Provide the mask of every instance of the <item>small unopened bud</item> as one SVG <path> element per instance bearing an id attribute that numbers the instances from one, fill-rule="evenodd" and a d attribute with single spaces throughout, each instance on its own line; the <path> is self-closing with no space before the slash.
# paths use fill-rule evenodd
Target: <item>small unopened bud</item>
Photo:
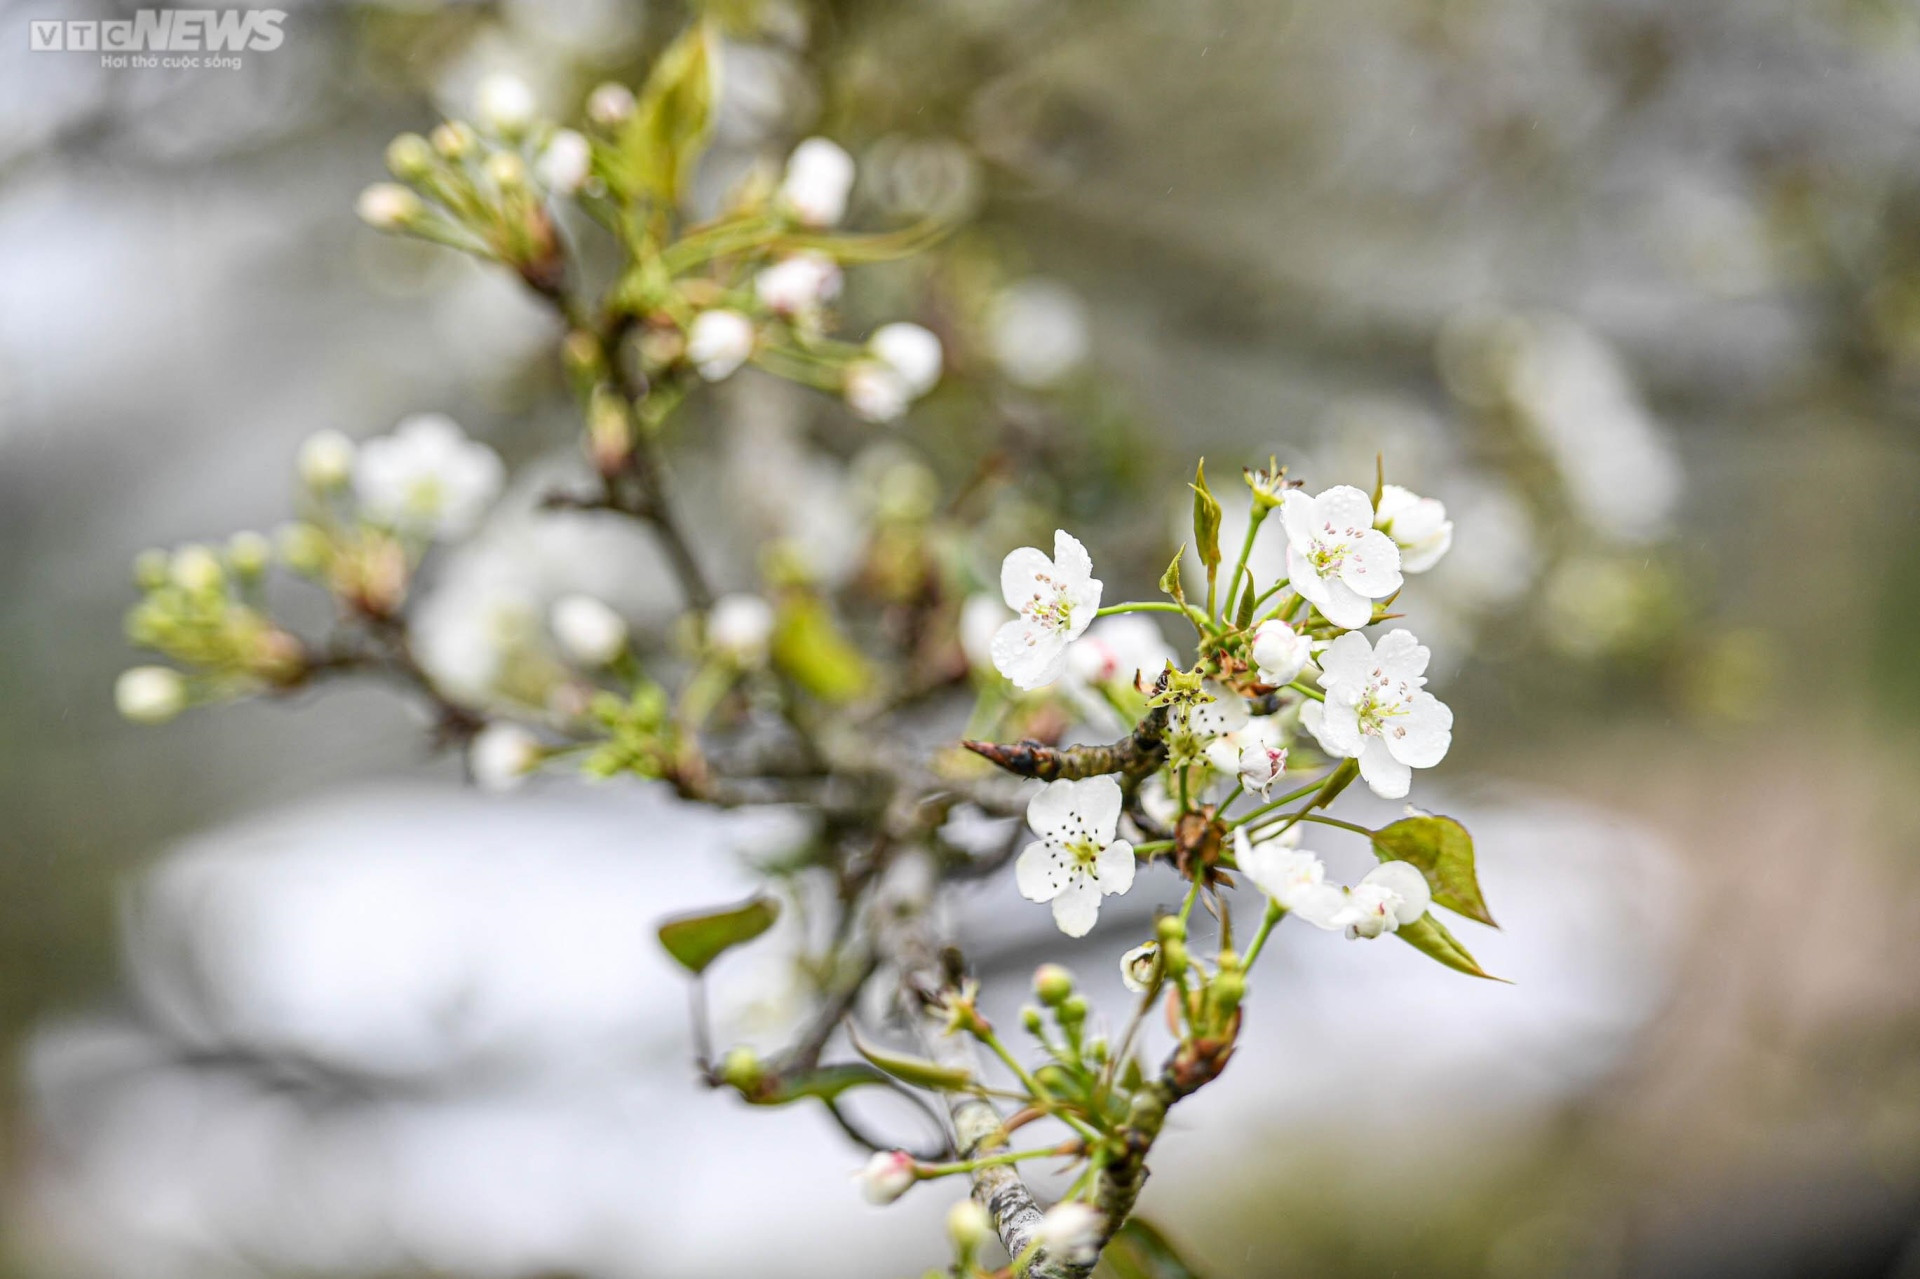
<path id="1" fill-rule="evenodd" d="M 356 451 L 355 443 L 341 431 L 326 429 L 311 434 L 302 444 L 298 457 L 298 471 L 303 484 L 316 491 L 330 491 L 344 487 L 351 478 Z"/>
<path id="2" fill-rule="evenodd" d="M 562 343 L 562 354 L 568 370 L 576 376 L 591 377 L 599 373 L 601 361 L 601 348 L 598 339 L 590 332 L 577 329 L 569 332 Z"/>
<path id="3" fill-rule="evenodd" d="M 539 763 L 543 753 L 540 741 L 519 725 L 494 721 L 474 737 L 468 752 L 469 767 L 476 783 L 488 791 L 503 792 L 517 788 Z"/>
<path id="4" fill-rule="evenodd" d="M 356 204 L 357 215 L 370 226 L 383 231 L 403 228 L 421 215 L 425 209 L 418 197 L 405 187 L 392 183 L 375 183 L 362 190 Z"/>
<path id="5" fill-rule="evenodd" d="M 760 1060 L 751 1048 L 741 1045 L 731 1049 L 723 1056 L 718 1075 L 723 1082 L 742 1091 L 749 1091 L 758 1085 L 763 1075 Z"/>
<path id="6" fill-rule="evenodd" d="M 852 1176 L 869 1202 L 879 1205 L 890 1204 L 906 1193 L 919 1178 L 914 1159 L 904 1151 L 877 1151 L 867 1163 Z"/>
<path id="7" fill-rule="evenodd" d="M 1185 922 L 1175 915 L 1163 915 L 1156 922 L 1156 934 L 1162 942 L 1184 940 L 1186 934 Z"/>
<path id="8" fill-rule="evenodd" d="M 1079 1266 L 1091 1266 L 1098 1258 L 1105 1232 L 1105 1218 L 1099 1211 L 1085 1203 L 1071 1201 L 1058 1204 L 1044 1215 L 1036 1233 L 1041 1245 L 1058 1260 Z"/>
<path id="9" fill-rule="evenodd" d="M 1161 945 L 1161 963 L 1163 972 L 1169 977 L 1177 979 L 1186 972 L 1190 964 L 1190 958 L 1185 942 L 1177 939 L 1163 941 Z"/>
<path id="10" fill-rule="evenodd" d="M 114 691 L 116 708 L 123 717 L 135 723 L 156 724 L 170 720 L 185 707 L 187 699 L 185 683 L 181 675 L 170 668 L 158 666 L 142 666 L 125 670 L 117 679 Z"/>
<path id="11" fill-rule="evenodd" d="M 226 550 L 227 561 L 236 574 L 244 578 L 257 578 L 265 572 L 271 561 L 272 549 L 269 540 L 257 532 L 242 531 L 235 534 L 229 539 Z"/>
<path id="12" fill-rule="evenodd" d="M 599 86 L 590 94 L 586 104 L 586 114 L 591 121 L 600 126 L 610 128 L 620 125 L 632 116 L 636 106 L 635 95 L 625 85 L 609 82 Z"/>
<path id="13" fill-rule="evenodd" d="M 1028 1033 L 1037 1036 L 1042 1033 L 1043 1025 L 1043 1017 L 1039 1008 L 1032 1005 L 1024 1005 L 1021 1011 L 1021 1019 L 1023 1027 Z"/>
<path id="14" fill-rule="evenodd" d="M 570 659 L 584 666 L 597 667 L 608 665 L 626 650 L 629 631 L 627 621 L 601 600 L 584 594 L 574 594 L 560 598 L 553 606 L 550 617 L 551 628 L 562 649 Z"/>
<path id="15" fill-rule="evenodd" d="M 563 129 L 555 132 L 542 151 L 537 164 L 537 171 L 542 183 L 548 190 L 558 194 L 569 195 L 576 193 L 584 186 L 591 172 L 591 148 L 586 138 L 575 130 Z"/>
<path id="16" fill-rule="evenodd" d="M 1048 963 L 1040 966 L 1035 972 L 1033 986 L 1036 995 L 1043 1004 L 1057 1008 L 1072 995 L 1074 990 L 1074 980 L 1072 974 L 1060 965 Z"/>
<path id="17" fill-rule="evenodd" d="M 1235 1011 L 1244 997 L 1246 986 L 1245 977 L 1238 970 L 1227 969 L 1216 974 L 1209 986 L 1209 995 L 1214 1005 L 1223 1014 L 1229 1015 Z"/>
<path id="18" fill-rule="evenodd" d="M 484 168 L 489 179 L 502 191 L 517 190 L 525 186 L 527 178 L 526 166 L 520 155 L 503 151 L 494 153 L 487 158 Z"/>
<path id="19" fill-rule="evenodd" d="M 755 665 L 765 659 L 776 620 L 772 606 L 757 595 L 733 592 L 717 600 L 708 616 L 706 628 L 707 641 L 714 651 L 739 665 Z"/>
<path id="20" fill-rule="evenodd" d="M 1076 992 L 1062 1001 L 1059 1006 L 1059 1018 L 1065 1024 L 1083 1024 L 1091 1010 L 1089 1004 L 1084 996 Z"/>
<path id="21" fill-rule="evenodd" d="M 472 129 L 462 122 L 450 121 L 437 126 L 430 135 L 430 143 L 435 151 L 449 161 L 459 161 L 470 155 L 478 145 L 478 140 Z"/>
<path id="22" fill-rule="evenodd" d="M 524 81 L 512 75 L 496 73 L 485 77 L 478 86 L 475 102 L 476 121 L 484 128 L 503 137 L 512 138 L 524 133 L 535 117 L 536 103 L 532 91 Z"/>
<path id="23" fill-rule="evenodd" d="M 391 140 L 386 152 L 387 167 L 394 176 L 405 181 L 416 181 L 432 171 L 435 159 L 433 149 L 426 138 L 414 133 L 404 133 Z"/>
<path id="24" fill-rule="evenodd" d="M 1232 971 L 1240 971 L 1241 967 L 1240 959 L 1237 953 L 1231 949 L 1222 949 L 1219 953 L 1217 959 L 1218 968 L 1223 972 Z"/>
<path id="25" fill-rule="evenodd" d="M 173 555 L 170 567 L 170 576 L 175 585 L 191 593 L 200 594 L 216 591 L 223 585 L 225 578 L 224 570 L 217 556 L 206 545 L 190 544 L 177 550 Z"/>
<path id="26" fill-rule="evenodd" d="M 986 1209 L 969 1197 L 954 1204 L 947 1216 L 947 1230 L 954 1248 L 964 1256 L 970 1256 L 984 1245 L 991 1236 L 993 1229 L 991 1219 Z"/>

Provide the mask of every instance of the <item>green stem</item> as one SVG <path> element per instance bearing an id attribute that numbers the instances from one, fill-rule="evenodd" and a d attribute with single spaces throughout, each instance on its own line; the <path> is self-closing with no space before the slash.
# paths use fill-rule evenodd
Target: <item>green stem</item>
<path id="1" fill-rule="evenodd" d="M 1269 509 L 1255 502 L 1250 514 L 1249 525 L 1230 580 L 1226 616 L 1230 619 L 1236 616 L 1235 603 L 1240 593 L 1240 577 L 1245 573 L 1257 532 Z M 1247 590 L 1252 588 L 1250 578 Z"/>
<path id="2" fill-rule="evenodd" d="M 1269 802 L 1254 810 L 1228 823 L 1229 829 L 1242 827 L 1255 820 L 1288 804 L 1304 797 L 1321 788 L 1332 774 L 1332 769 L 1329 773 L 1309 784 Z"/>
<path id="3" fill-rule="evenodd" d="M 1005 1151 L 975 1159 L 941 1164 L 923 1164 L 918 1166 L 918 1177 L 926 1179 L 971 1172 L 981 1168 L 1010 1164 L 1029 1159 L 1069 1155 L 1074 1151 L 1055 1146 L 1016 1151 Z"/>
<path id="4" fill-rule="evenodd" d="M 1270 901 L 1262 921 L 1242 959 L 1242 972 L 1250 971 L 1273 929 L 1287 912 L 1276 903 Z"/>
<path id="5" fill-rule="evenodd" d="M 1196 877 L 1184 901 L 1179 914 L 1179 918 L 1183 925 L 1188 921 L 1201 890 L 1202 880 Z"/>
<path id="6" fill-rule="evenodd" d="M 1161 612 L 1185 614 L 1197 623 L 1206 619 L 1195 606 L 1171 602 L 1149 601 L 1131 601 L 1103 607 L 1097 610 L 1095 617 L 1103 617 L 1127 613 L 1144 612 Z"/>
<path id="7" fill-rule="evenodd" d="M 1323 692 L 1310 686 L 1299 680 L 1291 682 L 1287 687 L 1304 695 L 1316 701 L 1325 702 L 1325 697 Z"/>
<path id="8" fill-rule="evenodd" d="M 1236 785 L 1226 798 L 1219 803 L 1216 808 L 1216 813 L 1224 814 L 1231 805 L 1244 793 L 1245 787 L 1244 780 Z"/>
<path id="9" fill-rule="evenodd" d="M 1297 819 L 1340 828 L 1371 837 L 1376 833 L 1371 829 L 1351 822 L 1311 813 L 1300 813 Z"/>

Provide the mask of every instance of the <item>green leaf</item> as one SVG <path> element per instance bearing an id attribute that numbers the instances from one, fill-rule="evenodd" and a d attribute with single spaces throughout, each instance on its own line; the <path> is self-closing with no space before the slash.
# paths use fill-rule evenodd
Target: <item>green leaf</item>
<path id="1" fill-rule="evenodd" d="M 1199 1275 L 1177 1252 L 1161 1232 L 1138 1217 L 1131 1217 L 1114 1235 L 1103 1255 L 1104 1266 L 1117 1279 L 1199 1279 Z"/>
<path id="2" fill-rule="evenodd" d="M 1221 561 L 1219 534 L 1223 509 L 1208 487 L 1202 458 L 1196 470 L 1196 478 L 1191 487 L 1194 493 L 1193 522 L 1197 550 L 1212 582 Z"/>
<path id="3" fill-rule="evenodd" d="M 1180 567 L 1184 557 L 1185 547 L 1184 542 L 1172 559 L 1168 567 L 1161 577 L 1158 584 L 1159 590 L 1180 604 L 1184 606 L 1185 600 L 1181 584 Z"/>
<path id="4" fill-rule="evenodd" d="M 753 1105 L 782 1105 L 808 1098 L 815 1098 L 830 1103 L 843 1093 L 855 1087 L 886 1084 L 885 1076 L 871 1067 L 860 1063 L 838 1063 L 781 1079 L 779 1083 L 748 1098 Z"/>
<path id="5" fill-rule="evenodd" d="M 1419 868 L 1430 884 L 1436 903 L 1476 921 L 1497 927 L 1486 905 L 1476 877 L 1473 841 L 1465 826 L 1450 817 L 1431 815 L 1405 818 L 1371 834 L 1377 854 L 1384 860 L 1403 860 Z"/>
<path id="6" fill-rule="evenodd" d="M 813 696 L 830 703 L 847 703 L 857 698 L 871 687 L 873 675 L 864 656 L 842 635 L 825 601 L 806 591 L 789 592 L 779 604 L 770 651 L 774 666 Z"/>
<path id="7" fill-rule="evenodd" d="M 778 901 L 762 896 L 726 909 L 676 917 L 659 926 L 658 935 L 664 947 L 675 960 L 694 974 L 699 975 L 726 950 L 757 938 L 774 924 L 780 913 Z"/>
<path id="8" fill-rule="evenodd" d="M 1371 494 L 1371 504 L 1377 510 L 1384 492 L 1384 457 L 1383 453 L 1376 452 L 1376 481 Z"/>
<path id="9" fill-rule="evenodd" d="M 1486 972 L 1465 948 L 1430 912 L 1413 923 L 1399 926 L 1394 935 L 1448 967 L 1473 976 L 1496 981 L 1505 981 Z"/>
<path id="10" fill-rule="evenodd" d="M 680 205 L 711 128 L 716 90 L 711 36 L 707 22 L 695 22 L 662 54 L 641 93 L 634 115 L 625 125 L 620 136 L 620 164 L 633 189 L 627 193 L 647 196 L 664 209 Z"/>
<path id="11" fill-rule="evenodd" d="M 962 1067 L 947 1067 L 926 1059 L 877 1049 L 863 1041 L 859 1035 L 850 1031 L 850 1036 L 854 1049 L 873 1066 L 900 1081 L 918 1087 L 939 1091 L 955 1091 L 967 1088 L 975 1082 L 972 1072 Z"/>

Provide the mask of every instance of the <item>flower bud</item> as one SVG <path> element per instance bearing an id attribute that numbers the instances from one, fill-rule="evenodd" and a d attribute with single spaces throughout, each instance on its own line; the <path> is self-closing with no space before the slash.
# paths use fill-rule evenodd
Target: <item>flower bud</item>
<path id="1" fill-rule="evenodd" d="M 1060 1260 L 1076 1266 L 1090 1266 L 1097 1260 L 1104 1239 L 1105 1217 L 1090 1205 L 1079 1202 L 1062 1202 L 1044 1214 L 1036 1233 L 1043 1247 Z"/>
<path id="2" fill-rule="evenodd" d="M 1184 940 L 1177 938 L 1164 940 L 1161 945 L 1161 964 L 1163 972 L 1170 978 L 1178 979 L 1189 968 L 1190 958 Z"/>
<path id="3" fill-rule="evenodd" d="M 589 668 L 609 665 L 626 650 L 629 632 L 626 620 L 599 599 L 583 594 L 573 594 L 561 598 L 553 605 L 550 615 L 551 628 L 563 651 L 572 660 Z"/>
<path id="4" fill-rule="evenodd" d="M 316 491 L 325 492 L 344 487 L 351 480 L 356 449 L 355 442 L 339 430 L 326 429 L 313 433 L 303 443 L 298 454 L 298 471 L 303 484 Z"/>
<path id="5" fill-rule="evenodd" d="M 782 208 L 803 225 L 819 228 L 836 225 L 843 216 L 855 176 L 855 165 L 851 156 L 837 144 L 827 139 L 816 137 L 802 142 L 791 155 L 777 198 Z"/>
<path id="6" fill-rule="evenodd" d="M 910 395 L 916 398 L 927 393 L 938 383 L 943 367 L 943 349 L 939 337 L 921 325 L 904 322 L 896 322 L 881 326 L 869 339 L 868 348 L 875 356 L 894 370 L 906 384 Z"/>
<path id="7" fill-rule="evenodd" d="M 749 1091 L 758 1086 L 763 1076 L 762 1066 L 757 1056 L 751 1048 L 741 1045 L 728 1050 L 721 1062 L 719 1076 L 723 1082 L 743 1092 Z"/>
<path id="8" fill-rule="evenodd" d="M 868 1202 L 880 1205 L 890 1204 L 906 1193 L 918 1178 L 916 1165 L 912 1157 L 902 1150 L 876 1152 L 865 1166 L 852 1175 Z"/>
<path id="9" fill-rule="evenodd" d="M 257 578 L 265 572 L 272 559 L 272 548 L 267 538 L 256 532 L 242 531 L 231 536 L 226 547 L 226 558 L 235 573 L 244 578 Z"/>
<path id="10" fill-rule="evenodd" d="M 1287 622 L 1277 617 L 1261 623 L 1254 633 L 1251 652 L 1261 683 L 1278 686 L 1290 683 L 1300 675 L 1311 658 L 1311 641 Z"/>
<path id="11" fill-rule="evenodd" d="M 1209 996 L 1214 1006 L 1224 1015 L 1231 1015 L 1238 1007 L 1245 994 L 1246 982 L 1244 975 L 1236 969 L 1223 969 L 1212 980 L 1208 988 Z"/>
<path id="12" fill-rule="evenodd" d="M 1070 997 L 1074 990 L 1074 978 L 1068 970 L 1057 964 L 1048 963 L 1040 966 L 1035 972 L 1033 986 L 1035 993 L 1042 1003 L 1056 1008 Z"/>
<path id="13" fill-rule="evenodd" d="M 172 668 L 151 665 L 132 668 L 122 672 L 116 681 L 114 691 L 115 704 L 120 715 L 134 723 L 157 724 L 170 720 L 188 704 L 184 678 Z"/>
<path id="14" fill-rule="evenodd" d="M 707 618 L 706 639 L 712 649 L 741 665 L 753 665 L 765 659 L 775 623 L 773 608 L 757 595 L 735 592 L 716 601 Z"/>
<path id="15" fill-rule="evenodd" d="M 947 1216 L 947 1231 L 955 1249 L 964 1256 L 970 1256 L 985 1244 L 992 1235 L 993 1227 L 988 1211 L 969 1197 L 954 1204 Z"/>
<path id="16" fill-rule="evenodd" d="M 363 189 L 356 203 L 356 214 L 369 225 L 379 230 L 393 230 L 403 228 L 421 215 L 425 209 L 418 197 L 405 187 L 392 183 L 375 183 Z"/>
<path id="17" fill-rule="evenodd" d="M 541 152 L 537 165 L 538 176 L 548 191 L 571 196 L 584 186 L 591 172 L 591 148 L 586 138 L 575 130 L 563 129 L 555 132 Z"/>
<path id="18" fill-rule="evenodd" d="M 540 742 L 528 731 L 515 724 L 497 721 L 489 724 L 475 736 L 468 749 L 468 764 L 475 782 L 487 791 L 504 792 L 516 788 L 539 763 L 543 753 Z"/>
<path id="19" fill-rule="evenodd" d="M 417 181 L 431 172 L 435 159 L 432 147 L 425 138 L 415 133 L 404 133 L 391 140 L 386 152 L 387 167 L 394 176 L 405 181 Z"/>
<path id="20" fill-rule="evenodd" d="M 513 138 L 523 134 L 536 116 L 536 104 L 532 91 L 523 80 L 509 74 L 497 73 L 486 76 L 479 84 L 475 100 L 475 117 L 481 127 L 502 137 Z"/>
<path id="21" fill-rule="evenodd" d="M 1156 920 L 1156 934 L 1163 943 L 1185 939 L 1187 930 L 1184 921 L 1175 915 L 1163 915 Z"/>
<path id="22" fill-rule="evenodd" d="M 1021 1010 L 1021 1019 L 1023 1027 L 1030 1035 L 1038 1036 L 1042 1033 L 1043 1025 L 1043 1017 L 1039 1008 L 1032 1005 L 1024 1005 Z"/>
<path id="23" fill-rule="evenodd" d="M 593 123 L 608 128 L 617 127 L 631 117 L 636 107 L 635 95 L 625 85 L 609 82 L 599 86 L 590 94 L 586 104 L 586 114 Z"/>
<path id="24" fill-rule="evenodd" d="M 478 140 L 472 129 L 463 122 L 451 121 L 438 126 L 430 133 L 430 142 L 435 151 L 447 160 L 457 162 L 472 154 L 478 144 Z"/>
<path id="25" fill-rule="evenodd" d="M 883 423 L 895 420 L 904 414 L 913 398 L 908 383 L 891 366 L 876 360 L 859 360 L 847 367 L 842 392 L 848 404 L 858 416 L 870 422 Z"/>
<path id="26" fill-rule="evenodd" d="M 1076 992 L 1060 1002 L 1058 1014 L 1063 1024 L 1077 1024 L 1084 1023 L 1090 1011 L 1089 1003 L 1083 995 Z"/>
<path id="27" fill-rule="evenodd" d="M 198 544 L 189 544 L 178 549 L 173 555 L 170 566 L 170 576 L 174 584 L 191 593 L 198 594 L 210 593 L 221 589 L 225 579 L 224 570 L 217 556 L 208 547 Z"/>
<path id="28" fill-rule="evenodd" d="M 1129 991 L 1143 994 L 1152 989 L 1159 981 L 1161 976 L 1161 944 L 1156 941 L 1150 941 L 1127 952 L 1121 959 L 1121 970 L 1123 983 Z"/>
<path id="29" fill-rule="evenodd" d="M 718 381 L 730 376 L 752 355 L 756 338 L 753 322 L 739 311 L 721 308 L 700 312 L 688 330 L 685 354 L 705 380 Z"/>
<path id="30" fill-rule="evenodd" d="M 501 151 L 490 155 L 485 162 L 484 169 L 489 179 L 502 191 L 515 191 L 525 186 L 527 178 L 526 166 L 520 156 L 512 152 Z"/>

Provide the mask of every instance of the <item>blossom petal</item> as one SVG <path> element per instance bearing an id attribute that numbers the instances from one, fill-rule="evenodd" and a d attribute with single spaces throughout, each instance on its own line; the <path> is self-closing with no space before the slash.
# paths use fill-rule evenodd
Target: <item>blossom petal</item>
<path id="1" fill-rule="evenodd" d="M 1284 496 L 1281 506 L 1281 519 L 1290 547 L 1310 545 L 1318 525 L 1318 509 L 1316 500 L 1301 490 L 1289 490 Z"/>
<path id="2" fill-rule="evenodd" d="M 1360 773 L 1377 796 L 1390 799 L 1403 798 L 1409 793 L 1411 781 L 1411 768 L 1394 758 L 1381 738 L 1367 738 L 1359 753 Z"/>
<path id="3" fill-rule="evenodd" d="M 1391 723 L 1384 739 L 1394 758 L 1411 767 L 1432 767 L 1442 760 L 1450 748 L 1453 715 L 1449 707 L 1424 690 L 1412 694 L 1407 713 Z"/>
<path id="4" fill-rule="evenodd" d="M 1374 521 L 1374 509 L 1369 496 L 1358 488 L 1348 485 L 1337 485 L 1323 491 L 1315 498 L 1315 534 L 1347 540 L 1359 537 L 1362 531 L 1371 531 Z M 1325 529 L 1331 523 L 1334 531 L 1329 535 Z"/>
<path id="5" fill-rule="evenodd" d="M 1340 578 L 1326 579 L 1323 584 L 1323 599 L 1313 601 L 1324 617 L 1335 625 L 1350 630 L 1366 626 L 1372 621 L 1373 605 L 1371 600 L 1348 585 Z"/>
<path id="6" fill-rule="evenodd" d="M 1005 604 L 1017 611 L 1037 594 L 1044 595 L 1051 589 L 1040 578 L 1052 579 L 1055 569 L 1054 563 L 1041 551 L 1032 547 L 1020 547 L 1008 553 L 1003 562 L 1001 572 L 1001 585 Z"/>
<path id="7" fill-rule="evenodd" d="M 1374 664 L 1393 680 L 1410 682 L 1420 680 L 1427 668 L 1430 658 L 1430 650 L 1419 644 L 1411 632 L 1398 627 L 1383 637 L 1373 649 Z"/>
<path id="8" fill-rule="evenodd" d="M 1132 887 L 1136 871 L 1136 858 L 1131 844 L 1124 840 L 1115 840 L 1101 852 L 1095 862 L 1093 879 L 1104 895 L 1124 894 Z"/>
<path id="9" fill-rule="evenodd" d="M 1079 783 L 1071 780 L 1048 782 L 1030 800 L 1026 815 L 1028 824 L 1036 834 L 1049 841 L 1063 843 L 1077 835 L 1083 822 L 1081 816 L 1081 802 L 1077 790 Z"/>
<path id="10" fill-rule="evenodd" d="M 1030 691 L 1051 684 L 1065 672 L 1067 637 L 1062 633 L 1033 625 L 1024 619 L 1013 619 L 996 631 L 991 647 L 991 656 L 996 669 L 1019 688 Z"/>
<path id="11" fill-rule="evenodd" d="M 1287 908 L 1290 913 L 1323 930 L 1337 931 L 1347 926 L 1348 905 L 1345 893 L 1336 885 L 1318 883 L 1302 887 L 1291 894 L 1292 904 Z"/>
<path id="12" fill-rule="evenodd" d="M 1411 546 L 1402 548 L 1402 571 L 1408 573 L 1421 573 L 1432 569 L 1452 546 L 1454 526 L 1450 520 L 1443 523 L 1435 534 Z"/>
<path id="13" fill-rule="evenodd" d="M 1323 604 L 1328 597 L 1325 580 L 1302 551 L 1290 542 L 1287 553 L 1287 567 L 1290 586 L 1300 596 L 1317 606 Z"/>
<path id="14" fill-rule="evenodd" d="M 1396 921 L 1402 925 L 1412 923 L 1427 911 L 1432 898 L 1430 885 L 1421 871 L 1407 862 L 1394 860 L 1382 863 L 1366 875 L 1361 883 L 1382 885 L 1398 896 L 1401 901 L 1393 908 Z"/>
<path id="15" fill-rule="evenodd" d="M 1058 895 L 1067 880 L 1062 868 L 1068 855 L 1039 841 L 1028 845 L 1016 861 L 1015 870 L 1016 887 L 1023 897 L 1033 902 L 1046 902 Z"/>
<path id="16" fill-rule="evenodd" d="M 1321 674 L 1318 681 L 1323 688 L 1331 689 L 1338 685 L 1361 686 L 1369 682 L 1370 673 L 1375 665 L 1374 649 L 1367 637 L 1360 633 L 1351 631 L 1332 641 L 1319 656 Z"/>
<path id="17" fill-rule="evenodd" d="M 1096 923 L 1102 894 L 1100 888 L 1085 878 L 1076 880 L 1052 899 L 1053 916 L 1058 927 L 1066 936 L 1078 938 L 1086 935 Z"/>
<path id="18" fill-rule="evenodd" d="M 1074 782 L 1055 783 L 1076 788 L 1073 793 L 1076 810 L 1081 819 L 1083 836 L 1103 844 L 1113 839 L 1122 807 L 1122 792 L 1119 783 L 1110 774 L 1100 774 Z"/>
<path id="19" fill-rule="evenodd" d="M 1302 705 L 1299 714 L 1300 723 L 1315 739 L 1327 754 L 1337 757 L 1345 757 L 1348 752 L 1329 740 L 1325 731 L 1325 720 L 1324 707 L 1321 702 L 1309 700 Z"/>
<path id="20" fill-rule="evenodd" d="M 1356 709 L 1352 703 L 1336 695 L 1323 704 L 1315 735 L 1322 745 L 1337 755 L 1351 757 L 1361 755 L 1363 744 L 1369 740 L 1362 734 Z"/>
<path id="21" fill-rule="evenodd" d="M 1401 589 L 1403 582 L 1399 547 L 1385 533 L 1369 528 L 1350 546 L 1342 562 L 1339 579 L 1356 592 L 1371 599 L 1384 598 Z"/>
<path id="22" fill-rule="evenodd" d="M 1082 543 L 1064 530 L 1055 530 L 1053 566 L 1057 569 L 1059 582 L 1063 585 L 1072 586 L 1092 581 L 1092 564 L 1090 556 Z"/>

